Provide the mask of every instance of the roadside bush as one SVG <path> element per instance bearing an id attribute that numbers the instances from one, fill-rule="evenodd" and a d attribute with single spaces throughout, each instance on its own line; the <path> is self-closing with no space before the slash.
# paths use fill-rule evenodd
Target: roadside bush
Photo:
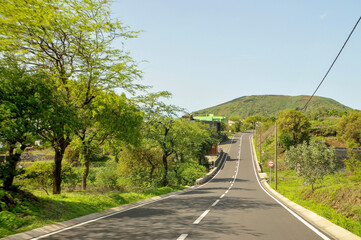
<path id="1" fill-rule="evenodd" d="M 118 187 L 117 180 L 118 182 L 118 176 L 116 172 L 117 168 L 117 164 L 114 160 L 110 160 L 106 162 L 104 167 L 100 167 L 96 175 L 96 185 L 104 189 L 117 189 Z"/>
<path id="2" fill-rule="evenodd" d="M 295 145 L 295 141 L 287 134 L 283 133 L 284 134 L 281 134 L 279 138 L 280 142 L 280 144 L 288 150 L 290 149 L 290 147 Z"/>
<path id="3" fill-rule="evenodd" d="M 195 180 L 205 175 L 206 173 L 206 169 L 205 167 L 198 164 L 199 163 L 192 162 L 188 162 L 186 163 L 182 163 L 179 168 L 177 172 L 180 180 L 180 183 L 183 185 L 193 185 L 195 184 Z"/>
<path id="4" fill-rule="evenodd" d="M 349 144 L 348 157 L 344 161 L 346 168 L 347 169 L 352 172 L 352 177 L 351 177 L 354 182 L 360 182 L 361 180 L 361 156 L 357 154 L 355 149 L 353 149 L 353 143 Z"/>
<path id="5" fill-rule="evenodd" d="M 352 172 L 359 171 L 361 171 L 361 158 L 356 152 L 354 149 L 350 149 L 348 153 L 349 157 L 348 158 L 344 160 L 346 168 Z"/>
<path id="6" fill-rule="evenodd" d="M 81 180 L 81 170 L 82 169 L 73 167 L 70 163 L 64 162 L 62 165 L 62 181 L 64 186 L 70 188 L 68 189 L 73 190 L 77 187 L 76 186 L 80 184 Z"/>
<path id="7" fill-rule="evenodd" d="M 179 174 L 178 176 L 177 172 L 173 171 L 169 171 L 168 174 L 168 185 L 171 186 L 175 186 L 179 185 L 181 180 L 180 179 Z"/>
<path id="8" fill-rule="evenodd" d="M 54 162 L 34 162 L 34 163 L 25 168 L 25 173 L 22 175 L 20 180 L 23 185 L 29 188 L 38 189 L 43 190 L 49 195 L 48 189 L 52 186 L 53 182 L 53 172 Z M 79 182 L 79 176 L 76 171 L 74 167 L 73 167 L 68 163 L 64 161 L 62 168 L 62 177 L 64 185 L 70 187 L 68 188 L 74 189 Z"/>
<path id="9" fill-rule="evenodd" d="M 53 163 L 43 162 L 34 162 L 34 163 L 25 168 L 25 173 L 21 178 L 23 181 L 22 185 L 23 185 L 31 189 L 37 189 L 44 190 L 49 196 L 48 189 L 52 184 L 52 177 Z"/>
<path id="10" fill-rule="evenodd" d="M 119 154 L 119 161 L 117 167 L 117 173 L 119 177 L 118 181 L 118 185 L 124 188 L 128 191 L 143 191 L 156 188 L 160 181 L 162 173 L 163 163 L 162 165 L 161 150 L 157 147 L 152 147 L 144 144 L 135 148 L 124 148 Z"/>

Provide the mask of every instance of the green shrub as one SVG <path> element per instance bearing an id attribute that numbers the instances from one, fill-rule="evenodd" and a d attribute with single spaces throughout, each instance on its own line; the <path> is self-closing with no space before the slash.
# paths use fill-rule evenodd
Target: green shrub
<path id="1" fill-rule="evenodd" d="M 360 157 L 352 147 L 348 152 L 348 158 L 344 160 L 346 168 L 352 172 L 356 172 L 361 171 L 361 155 Z"/>
<path id="2" fill-rule="evenodd" d="M 206 173 L 206 169 L 205 167 L 198 164 L 199 163 L 192 162 L 188 162 L 186 163 L 182 163 L 178 170 L 178 174 L 180 181 L 181 184 L 184 185 L 194 185 L 196 179 L 197 179 L 205 175 Z"/>
<path id="3" fill-rule="evenodd" d="M 295 142 L 288 134 L 284 133 L 282 134 L 281 134 L 279 138 L 280 140 L 280 144 L 288 150 L 290 149 L 290 147 L 295 145 Z"/>
<path id="4" fill-rule="evenodd" d="M 118 180 L 118 176 L 116 172 L 117 168 L 117 163 L 114 161 L 110 160 L 106 162 L 105 167 L 100 167 L 96 175 L 96 184 L 100 187 L 106 189 L 117 189 L 118 187 L 118 183 L 117 185 Z"/>
<path id="5" fill-rule="evenodd" d="M 178 172 L 173 171 L 169 171 L 168 174 L 168 184 L 171 186 L 175 186 L 179 185 L 181 181 L 180 176 L 176 173 Z"/>
<path id="6" fill-rule="evenodd" d="M 31 189 L 40 189 L 45 191 L 49 196 L 48 189 L 53 185 L 53 171 L 54 163 L 46 162 L 34 162 L 34 163 L 25 168 L 25 172 L 21 178 L 22 185 L 26 186 Z M 64 185 L 73 188 L 80 182 L 80 177 L 76 170 L 68 162 L 63 162 L 62 167 L 62 180 Z"/>
<path id="7" fill-rule="evenodd" d="M 25 168 L 25 173 L 22 177 L 23 183 L 22 185 L 26 186 L 31 189 L 39 189 L 44 190 L 49 196 L 48 189 L 52 184 L 52 176 L 53 178 L 52 172 L 54 164 L 53 163 L 43 162 L 34 162 L 34 163 Z"/>
<path id="8" fill-rule="evenodd" d="M 63 162 L 62 167 L 62 181 L 63 185 L 73 190 L 74 190 L 76 186 L 80 184 L 81 178 L 81 168 L 78 168 L 72 167 L 71 163 Z"/>

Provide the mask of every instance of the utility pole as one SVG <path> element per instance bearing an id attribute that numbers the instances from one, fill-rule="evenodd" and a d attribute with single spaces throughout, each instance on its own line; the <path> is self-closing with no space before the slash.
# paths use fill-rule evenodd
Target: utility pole
<path id="1" fill-rule="evenodd" d="M 277 121 L 275 121 L 275 190 L 277 190 L 277 171 L 278 173 L 277 164 Z"/>
<path id="2" fill-rule="evenodd" d="M 260 121 L 259 128 L 260 133 L 259 146 L 259 153 L 260 157 L 259 162 L 262 163 L 261 158 L 262 153 L 261 150 L 261 136 L 262 134 L 261 123 Z"/>

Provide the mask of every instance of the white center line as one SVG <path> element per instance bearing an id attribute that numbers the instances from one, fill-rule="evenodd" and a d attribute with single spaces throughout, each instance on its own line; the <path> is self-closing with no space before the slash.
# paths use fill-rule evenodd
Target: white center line
<path id="1" fill-rule="evenodd" d="M 228 190 L 224 193 L 227 194 L 229 190 Z"/>
<path id="2" fill-rule="evenodd" d="M 210 210 L 209 208 L 208 210 L 207 210 L 199 217 L 198 218 L 193 224 L 199 224 L 200 221 L 207 215 Z"/>
<path id="3" fill-rule="evenodd" d="M 224 193 L 220 198 L 222 198 L 226 195 Z"/>
<path id="4" fill-rule="evenodd" d="M 187 234 L 182 234 L 176 239 L 179 240 L 183 240 L 189 235 Z"/>
<path id="5" fill-rule="evenodd" d="M 216 206 L 217 204 L 220 200 L 219 199 L 215 201 L 212 205 L 212 207 Z"/>

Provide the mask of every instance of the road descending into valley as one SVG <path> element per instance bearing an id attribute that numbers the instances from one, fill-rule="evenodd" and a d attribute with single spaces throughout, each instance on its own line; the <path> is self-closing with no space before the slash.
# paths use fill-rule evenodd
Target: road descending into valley
<path id="1" fill-rule="evenodd" d="M 227 159 L 221 171 L 209 182 L 193 190 L 180 194 L 176 193 L 170 197 L 124 211 L 114 215 L 85 223 L 79 226 L 59 231 L 53 234 L 41 237 L 36 239 L 127 239 L 131 240 L 138 239 L 165 239 L 169 240 L 212 239 L 236 239 L 249 240 L 253 239 L 278 240 L 295 240 L 330 239 L 316 230 L 312 230 L 265 192 L 261 187 L 256 176 L 253 159 L 253 152 L 251 142 L 251 133 L 238 133 L 233 138 L 228 153 Z"/>

